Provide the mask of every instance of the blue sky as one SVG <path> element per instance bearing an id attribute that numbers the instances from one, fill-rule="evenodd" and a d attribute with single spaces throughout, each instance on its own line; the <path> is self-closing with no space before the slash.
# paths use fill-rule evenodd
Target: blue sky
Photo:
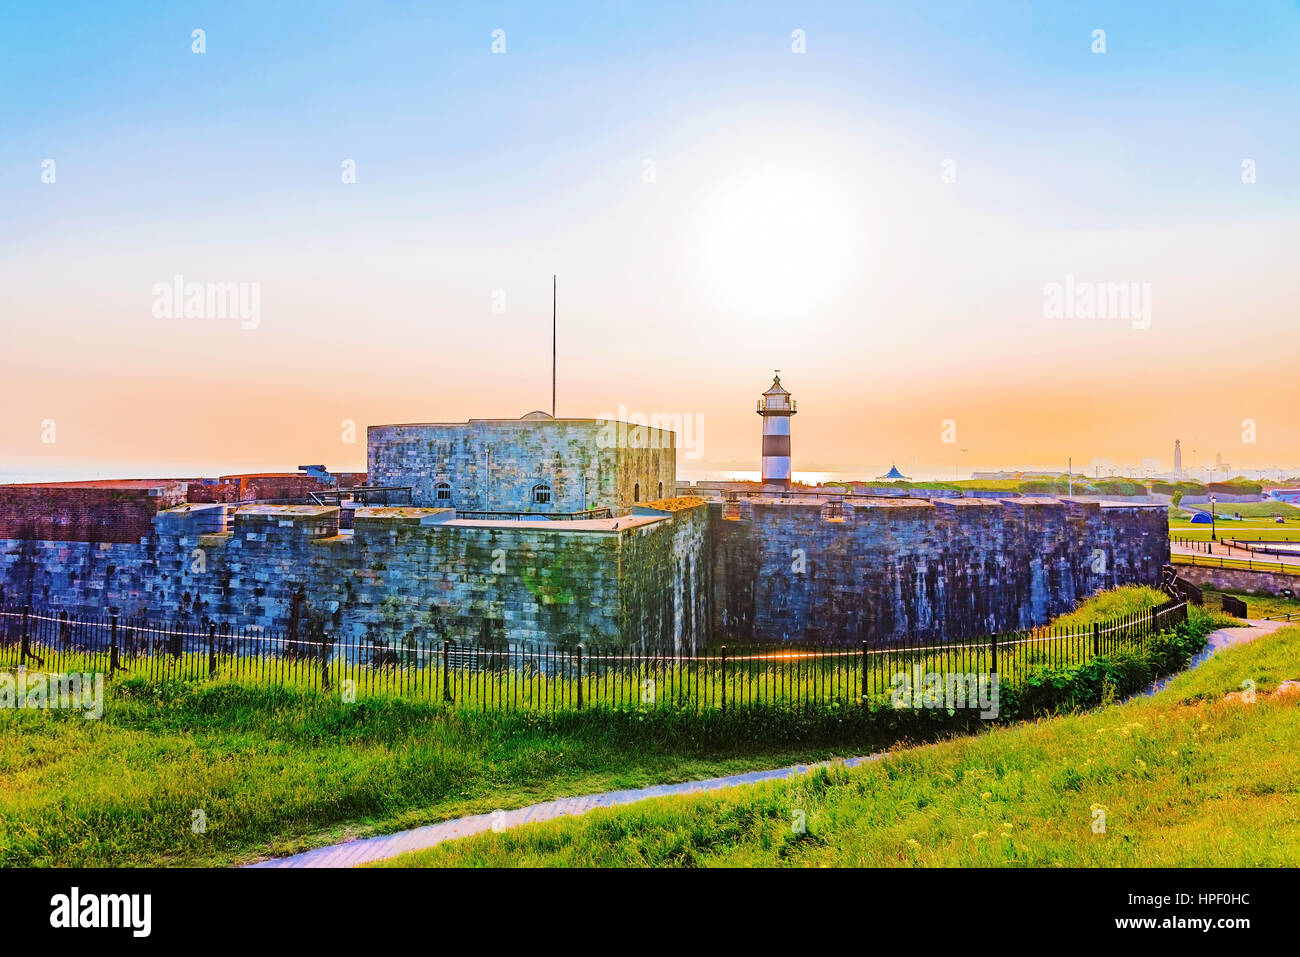
<path id="1" fill-rule="evenodd" d="M 0 452 L 23 465 L 49 458 L 31 423 L 51 416 L 68 423 L 60 463 L 103 462 L 110 433 L 127 463 L 166 443 L 177 466 L 272 465 L 299 455 L 355 467 L 356 450 L 318 450 L 344 415 L 374 421 L 518 414 L 549 394 L 549 274 L 560 272 L 566 323 L 564 390 L 571 415 L 630 407 L 696 411 L 715 422 L 708 462 L 739 463 L 752 452 L 754 425 L 740 415 L 779 364 L 825 414 L 801 425 L 808 463 L 822 468 L 944 458 L 929 422 L 948 415 L 971 422 L 983 465 L 1152 454 L 1173 443 L 1229 447 L 1244 415 L 1280 423 L 1241 455 L 1300 458 L 1274 387 L 1245 385 L 1240 407 L 1128 415 L 1107 400 L 1069 441 L 1043 421 L 997 419 L 997 407 L 1024 401 L 1015 389 L 995 397 L 972 366 L 1035 389 L 1128 391 L 1147 410 L 1213 362 L 1185 348 L 1225 334 L 1269 361 L 1295 312 L 1291 254 L 1300 200 L 1300 6 L 1276 3 L 373 4 L 5 4 L 0 42 L 0 274 L 9 298 L 0 343 L 13 366 Z M 724 235 L 735 206 L 713 204 L 718 185 L 738 170 L 751 185 L 825 183 L 853 214 L 840 222 L 827 201 L 827 248 L 809 256 L 808 305 L 781 316 L 789 292 L 698 252 Z M 1061 331 L 1033 324 L 1042 283 L 1068 273 L 1156 283 L 1163 317 L 1141 341 L 1110 328 Z M 147 289 L 175 275 L 263 282 L 268 318 L 256 335 L 149 323 Z M 181 390 L 245 394 L 247 408 L 282 424 L 320 407 L 314 427 L 232 431 L 201 402 L 159 402 Z M 918 418 L 885 422 L 862 382 L 873 381 Z M 940 190 L 938 168 L 954 159 L 958 189 Z M 498 288 L 512 304 L 503 321 L 486 308 Z M 1244 157 L 1256 162 L 1259 181 L 1244 189 L 1239 173 Z M 40 182 L 42 159 L 57 160 L 57 186 Z M 227 378 L 193 367 L 194 355 L 210 356 Z M 343 159 L 356 161 L 357 184 L 339 184 Z M 144 402 L 182 409 L 139 420 Z M 805 30 L 807 53 L 791 53 L 792 30 Z M 1091 52 L 1093 29 L 1106 30 L 1106 54 Z M 194 28 L 206 30 L 206 53 L 190 51 Z M 490 52 L 495 29 L 505 30 L 506 54 Z M 747 286 L 728 291 L 712 272 Z M 1164 369 L 1146 384 L 1133 371 Z M 819 234 L 816 216 L 795 224 Z"/>

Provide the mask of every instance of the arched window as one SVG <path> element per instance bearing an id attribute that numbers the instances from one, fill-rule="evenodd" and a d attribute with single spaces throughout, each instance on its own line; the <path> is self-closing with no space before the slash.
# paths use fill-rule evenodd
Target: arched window
<path id="1" fill-rule="evenodd" d="M 639 502 L 640 494 L 640 489 L 639 482 L 634 484 L 634 502 Z"/>
<path id="2" fill-rule="evenodd" d="M 541 505 L 549 505 L 552 501 L 552 490 L 549 484 L 541 483 L 534 486 L 532 490 L 532 500 L 534 504 Z"/>
<path id="3" fill-rule="evenodd" d="M 664 495 L 664 484 L 661 480 L 658 485 L 658 498 L 662 499 Z"/>
<path id="4" fill-rule="evenodd" d="M 435 486 L 435 500 L 438 502 L 450 502 L 452 489 L 450 484 L 446 482 L 438 482 Z"/>

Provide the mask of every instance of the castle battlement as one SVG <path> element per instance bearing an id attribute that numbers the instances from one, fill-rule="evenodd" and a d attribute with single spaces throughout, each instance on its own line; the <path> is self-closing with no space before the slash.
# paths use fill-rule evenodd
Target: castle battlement
<path id="1" fill-rule="evenodd" d="M 777 380 L 759 405 L 765 421 L 764 483 L 676 484 L 673 432 L 607 419 L 557 419 L 539 412 L 518 418 L 373 426 L 368 431 L 368 470 L 363 486 L 344 489 L 319 465 L 306 474 L 265 473 L 210 480 L 144 480 L 0 487 L 0 582 L 7 600 L 88 612 L 282 629 L 297 594 L 341 638 L 389 648 L 468 638 L 528 643 L 585 642 L 592 647 L 696 648 L 711 642 L 880 641 L 952 638 L 1035 626 L 1102 588 L 1133 582 L 1155 584 L 1170 553 L 1165 508 L 1043 497 L 873 495 L 869 489 L 803 488 L 789 484 L 788 423 L 795 406 Z M 242 501 L 249 494 L 297 496 L 296 502 Z M 409 504 L 375 504 L 372 495 L 406 494 Z"/>

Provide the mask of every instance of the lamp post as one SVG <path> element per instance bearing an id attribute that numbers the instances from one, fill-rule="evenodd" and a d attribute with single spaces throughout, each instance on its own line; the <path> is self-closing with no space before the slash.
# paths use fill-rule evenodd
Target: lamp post
<path id="1" fill-rule="evenodd" d="M 1217 525 L 1216 521 L 1217 517 L 1215 508 L 1217 500 L 1216 496 L 1212 495 L 1210 497 L 1210 501 L 1212 508 L 1212 541 L 1217 541 Z"/>

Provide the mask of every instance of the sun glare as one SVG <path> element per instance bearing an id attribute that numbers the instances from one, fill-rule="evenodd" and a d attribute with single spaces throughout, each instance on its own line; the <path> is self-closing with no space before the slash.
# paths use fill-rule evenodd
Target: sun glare
<path id="1" fill-rule="evenodd" d="M 698 214 L 694 263 L 714 307 L 754 318 L 784 318 L 804 315 L 829 298 L 865 268 L 857 210 L 853 194 L 825 172 L 759 169 L 742 172 L 720 182 L 702 203 Z"/>

